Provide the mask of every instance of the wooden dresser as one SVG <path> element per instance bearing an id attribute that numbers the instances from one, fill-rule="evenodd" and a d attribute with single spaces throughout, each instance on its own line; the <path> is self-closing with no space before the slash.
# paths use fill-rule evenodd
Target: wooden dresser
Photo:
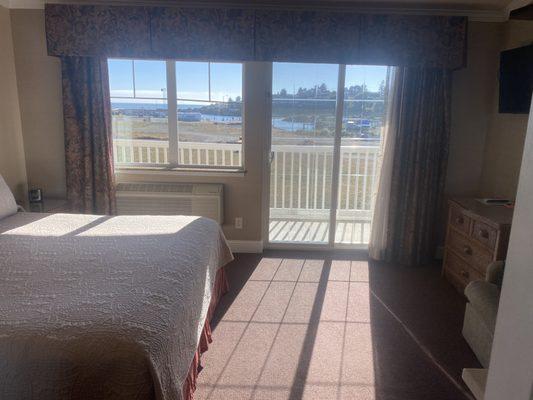
<path id="1" fill-rule="evenodd" d="M 454 199 L 449 201 L 449 211 L 443 267 L 443 274 L 461 293 L 470 281 L 484 279 L 487 266 L 493 261 L 505 259 L 508 245 L 513 210 L 500 205 L 486 205 L 474 199 Z"/>

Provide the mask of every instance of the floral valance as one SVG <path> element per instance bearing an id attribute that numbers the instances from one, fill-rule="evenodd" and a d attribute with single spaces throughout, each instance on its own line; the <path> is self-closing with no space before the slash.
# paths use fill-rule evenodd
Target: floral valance
<path id="1" fill-rule="evenodd" d="M 151 38 L 151 46 L 154 56 L 181 59 L 250 61 L 254 59 L 254 14 L 253 10 L 215 8 L 166 8 L 161 7 L 152 9 L 150 22 Z"/>
<path id="2" fill-rule="evenodd" d="M 92 56 L 101 55 L 121 57 L 148 57 L 152 56 L 150 27 L 151 11 L 148 7 L 134 7 L 116 6 L 112 7 L 45 4 L 45 20 L 48 54 L 59 56 Z"/>
<path id="3" fill-rule="evenodd" d="M 190 60 L 267 61 L 315 62 L 441 67 L 455 69 L 465 65 L 467 19 L 462 17 L 390 15 L 378 15 L 331 11 L 308 11 L 222 8 L 113 6 L 47 4 L 45 8 L 48 54 L 56 56 L 92 56 L 154 58 L 170 58 Z"/>
<path id="4" fill-rule="evenodd" d="M 262 61 L 288 61 L 338 63 L 351 63 L 364 64 L 359 55 L 361 18 L 361 14 L 317 11 L 280 11 L 258 10 L 256 14 L 255 37 L 256 48 L 255 59 Z"/>

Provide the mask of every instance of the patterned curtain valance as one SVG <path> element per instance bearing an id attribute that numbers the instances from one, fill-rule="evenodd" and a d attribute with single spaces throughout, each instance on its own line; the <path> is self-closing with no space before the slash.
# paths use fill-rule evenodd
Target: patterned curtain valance
<path id="1" fill-rule="evenodd" d="M 223 61 L 227 60 L 252 61 L 254 57 L 254 10 L 203 8 L 168 8 L 161 7 L 151 9 L 151 28 L 152 38 L 151 45 L 154 56 L 180 59 L 215 60 Z"/>
<path id="2" fill-rule="evenodd" d="M 365 60 L 365 64 L 423 67 L 443 67 L 454 69 L 466 66 L 466 49 L 467 17 L 383 15 L 365 15 L 362 19 L 360 42 L 360 58 Z"/>
<path id="3" fill-rule="evenodd" d="M 256 14 L 255 36 L 256 50 L 256 59 L 262 61 L 284 61 L 344 63 L 363 63 L 359 56 L 360 38 L 361 15 L 352 13 L 346 13 L 315 11 L 280 11 L 258 10 Z"/>
<path id="4" fill-rule="evenodd" d="M 321 62 L 429 67 L 459 68 L 465 65 L 467 19 L 463 17 L 391 15 L 377 15 L 330 11 L 291 11 L 256 9 L 105 6 L 47 4 L 45 8 L 48 54 L 56 56 L 93 56 L 155 58 L 172 58 L 188 60 Z"/>
<path id="5" fill-rule="evenodd" d="M 150 25 L 150 9 L 145 7 L 133 7 L 117 6 L 113 7 L 99 6 L 83 6 L 46 4 L 45 9 L 45 20 L 48 54 L 58 56 L 97 56 L 136 57 L 150 57 L 152 53 L 151 48 Z"/>

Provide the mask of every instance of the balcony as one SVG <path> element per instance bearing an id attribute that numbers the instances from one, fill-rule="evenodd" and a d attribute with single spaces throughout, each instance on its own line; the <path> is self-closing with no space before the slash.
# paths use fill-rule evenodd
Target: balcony
<path id="1" fill-rule="evenodd" d="M 310 145 L 277 145 L 272 145 L 273 157 L 271 169 L 269 240 L 273 242 L 327 243 L 329 234 L 329 224 L 332 165 L 333 153 L 332 146 Z M 352 141 L 348 144 L 341 146 L 339 189 L 335 243 L 347 245 L 363 245 L 368 243 L 371 224 L 373 194 L 377 178 L 377 166 L 379 146 L 376 142 Z M 182 163 L 209 166 L 237 167 L 241 165 L 242 157 L 241 146 L 237 144 L 190 142 L 180 142 L 179 156 Z M 140 140 L 114 139 L 114 158 L 117 166 L 132 164 L 168 164 L 168 142 L 156 140 Z"/>

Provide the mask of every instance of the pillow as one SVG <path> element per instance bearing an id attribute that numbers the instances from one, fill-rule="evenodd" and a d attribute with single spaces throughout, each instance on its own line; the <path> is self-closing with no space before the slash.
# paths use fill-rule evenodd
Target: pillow
<path id="1" fill-rule="evenodd" d="M 14 197 L 11 191 L 2 176 L 0 174 L 0 219 L 1 219 L 14 214 L 17 212 L 17 205 Z"/>

